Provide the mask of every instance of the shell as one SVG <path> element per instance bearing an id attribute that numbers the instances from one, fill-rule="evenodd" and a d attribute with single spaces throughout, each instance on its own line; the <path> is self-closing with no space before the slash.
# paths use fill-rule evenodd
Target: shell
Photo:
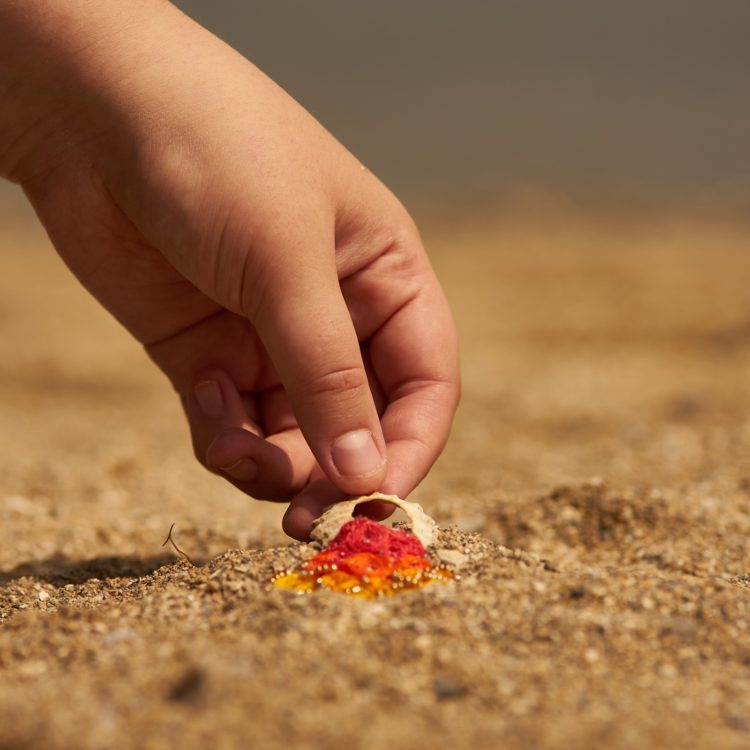
<path id="1" fill-rule="evenodd" d="M 438 530 L 436 523 L 427 515 L 419 504 L 406 501 L 394 495 L 388 495 L 377 493 L 337 503 L 327 507 L 319 518 L 314 521 L 311 538 L 325 547 L 334 539 L 344 524 L 353 518 L 354 509 L 360 504 L 371 501 L 379 501 L 389 503 L 401 509 L 406 513 L 410 529 L 426 549 L 436 543 Z"/>

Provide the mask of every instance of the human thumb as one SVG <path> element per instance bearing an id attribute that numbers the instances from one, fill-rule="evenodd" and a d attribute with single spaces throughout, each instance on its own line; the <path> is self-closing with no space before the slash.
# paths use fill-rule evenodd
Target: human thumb
<path id="1" fill-rule="evenodd" d="M 339 285 L 332 249 L 328 251 L 295 253 L 291 263 L 288 251 L 274 254 L 279 263 L 265 274 L 264 294 L 247 304 L 250 317 L 283 383 L 301 430 L 323 471 L 338 488 L 348 494 L 362 494 L 376 490 L 384 479 L 386 471 L 385 443 L 353 323 Z"/>

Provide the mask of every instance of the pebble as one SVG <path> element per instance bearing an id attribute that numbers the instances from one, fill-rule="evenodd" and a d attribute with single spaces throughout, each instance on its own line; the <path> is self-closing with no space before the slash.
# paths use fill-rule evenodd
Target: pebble
<path id="1" fill-rule="evenodd" d="M 448 675 L 436 677 L 433 683 L 433 691 L 438 700 L 448 700 L 460 698 L 468 692 L 466 688 L 455 678 Z"/>

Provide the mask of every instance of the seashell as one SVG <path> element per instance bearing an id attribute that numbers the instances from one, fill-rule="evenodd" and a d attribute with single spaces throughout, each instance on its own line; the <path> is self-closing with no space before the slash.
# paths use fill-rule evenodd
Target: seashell
<path id="1" fill-rule="evenodd" d="M 406 513 L 410 530 L 419 540 L 426 549 L 436 543 L 438 530 L 436 523 L 427 515 L 418 503 L 408 502 L 394 495 L 387 495 L 377 492 L 369 495 L 337 503 L 327 507 L 321 516 L 313 522 L 313 529 L 311 533 L 311 538 L 325 547 L 333 540 L 345 523 L 352 519 L 355 508 L 360 504 L 371 501 L 379 501 L 389 503 L 401 509 Z"/>

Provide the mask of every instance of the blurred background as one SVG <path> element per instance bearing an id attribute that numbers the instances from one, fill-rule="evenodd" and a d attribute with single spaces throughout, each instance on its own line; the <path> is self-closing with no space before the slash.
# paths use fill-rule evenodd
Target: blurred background
<path id="1" fill-rule="evenodd" d="M 486 2 L 482 0 L 379 0 L 375 2 L 344 0 L 277 0 L 266 2 L 183 0 L 177 4 L 260 66 L 301 102 L 411 206 L 437 201 L 452 209 L 495 204 L 498 198 L 513 199 L 517 189 L 562 194 L 570 201 L 647 208 L 745 209 L 750 201 L 750 95 L 748 91 L 750 6 L 745 0 L 634 0 L 623 3 L 595 0 Z"/>
<path id="2" fill-rule="evenodd" d="M 275 0 L 268 2 L 180 0 L 177 5 L 256 63 L 300 101 L 416 211 L 439 202 L 441 209 L 496 208 L 498 200 L 518 201 L 520 193 L 552 193 L 572 202 L 644 209 L 680 208 L 740 213 L 750 202 L 750 149 L 746 146 L 750 111 L 747 72 L 750 68 L 750 4 L 741 0 L 632 0 L 626 4 L 593 0 L 486 2 L 482 0 L 379 0 L 375 2 L 344 0 Z"/>

